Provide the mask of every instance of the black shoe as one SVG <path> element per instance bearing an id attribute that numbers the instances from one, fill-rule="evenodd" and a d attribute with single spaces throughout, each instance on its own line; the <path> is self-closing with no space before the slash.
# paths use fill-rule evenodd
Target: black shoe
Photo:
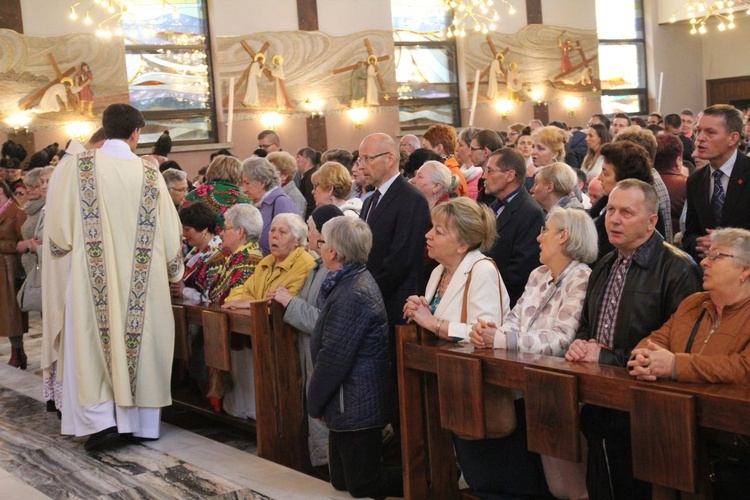
<path id="1" fill-rule="evenodd" d="M 93 451 L 112 446 L 117 443 L 121 442 L 120 435 L 117 431 L 117 427 L 114 426 L 95 433 L 90 436 L 84 444 L 84 449 L 87 451 Z"/>

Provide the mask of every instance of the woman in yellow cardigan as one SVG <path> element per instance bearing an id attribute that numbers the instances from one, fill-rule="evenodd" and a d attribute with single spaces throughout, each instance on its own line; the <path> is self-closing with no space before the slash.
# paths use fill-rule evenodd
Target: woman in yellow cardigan
<path id="1" fill-rule="evenodd" d="M 281 286 L 286 287 L 292 295 L 297 295 L 300 291 L 307 275 L 314 266 L 316 260 L 305 250 L 307 227 L 301 217 L 295 214 L 283 213 L 274 217 L 269 233 L 269 244 L 271 253 L 259 262 L 254 273 L 243 286 L 234 288 L 221 308 L 228 309 L 248 309 L 252 301 L 266 299 L 269 292 Z M 252 350 L 246 347 L 239 351 L 231 350 L 231 372 L 233 383 L 233 389 L 225 394 L 223 405 L 225 411 L 235 417 L 256 419 Z"/>

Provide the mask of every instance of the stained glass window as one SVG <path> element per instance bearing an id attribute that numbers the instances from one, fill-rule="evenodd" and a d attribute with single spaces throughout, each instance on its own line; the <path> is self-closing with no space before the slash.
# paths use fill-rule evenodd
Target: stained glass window
<path id="1" fill-rule="evenodd" d="M 643 28 L 643 0 L 624 0 L 620 1 L 604 0 L 596 0 L 597 29 L 599 41 L 599 62 L 602 93 L 602 112 L 610 115 L 620 112 L 631 114 L 642 114 L 648 112 L 644 29 Z"/>
<path id="2" fill-rule="evenodd" d="M 215 116 L 212 103 L 211 68 L 208 27 L 205 0 L 134 0 L 122 14 L 122 27 L 125 44 L 129 96 L 131 104 L 141 110 L 147 122 L 147 128 L 142 132 L 143 142 L 155 141 L 163 130 L 169 130 L 174 143 L 207 142 L 215 140 Z"/>

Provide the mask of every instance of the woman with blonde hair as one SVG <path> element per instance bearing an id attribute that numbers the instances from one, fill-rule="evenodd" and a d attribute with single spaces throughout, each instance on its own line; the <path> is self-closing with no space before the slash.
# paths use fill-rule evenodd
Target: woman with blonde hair
<path id="1" fill-rule="evenodd" d="M 437 161 L 428 161 L 422 165 L 410 182 L 422 192 L 427 199 L 430 209 L 441 203 L 448 201 L 451 193 L 455 191 L 459 184 L 459 180 L 450 171 L 445 165 Z"/>
<path id="2" fill-rule="evenodd" d="M 460 197 L 435 206 L 431 212 L 433 227 L 426 235 L 428 255 L 440 264 L 434 269 L 427 285 L 425 295 L 420 297 L 415 295 L 408 298 L 404 307 L 404 318 L 413 321 L 441 338 L 467 341 L 472 325 L 479 318 L 500 324 L 509 310 L 509 298 L 501 277 L 493 261 L 482 254 L 491 248 L 497 236 L 495 216 L 491 209 L 466 197 Z M 463 311 L 466 317 L 462 321 Z"/>
<path id="3" fill-rule="evenodd" d="M 583 209 L 583 205 L 572 193 L 577 183 L 578 179 L 574 170 L 567 164 L 561 162 L 557 162 L 542 168 L 537 171 L 534 181 L 534 185 L 530 192 L 535 200 L 541 205 L 545 212 L 549 212 L 555 207 Z"/>
<path id="4" fill-rule="evenodd" d="M 540 168 L 556 162 L 564 162 L 565 154 L 565 145 L 568 141 L 569 136 L 567 132 L 555 126 L 545 126 L 533 132 L 532 135 L 533 142 L 532 159 L 535 167 Z"/>
<path id="5" fill-rule="evenodd" d="M 212 160 L 205 174 L 204 183 L 185 196 L 181 206 L 185 207 L 195 202 L 202 202 L 218 215 L 219 226 L 223 231 L 224 223 L 224 213 L 230 207 L 238 203 L 253 203 L 250 199 L 240 191 L 239 185 L 241 180 L 241 165 L 239 160 L 232 156 L 219 155 Z"/>
<path id="6" fill-rule="evenodd" d="M 316 207 L 332 204 L 338 207 L 347 216 L 358 217 L 363 204 L 362 200 L 358 198 L 347 199 L 352 188 L 352 178 L 347 169 L 340 163 L 330 161 L 325 163 L 312 175 L 313 189 L 312 193 L 316 203 Z"/>

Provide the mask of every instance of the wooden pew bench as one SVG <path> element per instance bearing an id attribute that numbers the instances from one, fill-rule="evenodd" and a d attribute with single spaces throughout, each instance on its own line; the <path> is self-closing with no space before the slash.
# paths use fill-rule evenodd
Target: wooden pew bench
<path id="1" fill-rule="evenodd" d="M 739 385 L 688 384 L 673 382 L 644 382 L 629 376 L 625 368 L 594 364 L 572 364 L 561 358 L 500 350 L 475 350 L 470 346 L 443 341 L 413 325 L 397 327 L 397 351 L 405 495 L 411 499 L 445 499 L 461 497 L 457 483 L 451 432 L 482 438 L 485 432 L 482 410 L 483 387 L 489 385 L 523 390 L 525 394 L 528 446 L 531 451 L 575 462 L 582 460 L 580 437 L 579 402 L 630 412 L 631 419 L 635 477 L 653 483 L 653 498 L 675 498 L 678 492 L 684 492 L 683 497 L 705 498 L 706 457 L 702 447 L 701 429 L 716 429 L 750 436 L 750 388 Z M 466 380 L 438 385 L 438 366 L 448 366 L 456 373 L 468 374 Z M 451 402 L 441 406 L 441 396 Z"/>
<path id="2" fill-rule="evenodd" d="M 179 300 L 173 300 L 173 310 L 175 321 L 175 360 L 189 360 L 188 325 L 197 325 L 203 328 L 206 366 L 226 371 L 231 371 L 230 344 L 230 333 L 250 336 L 253 351 L 256 411 L 257 416 L 255 421 L 239 419 L 223 413 L 219 414 L 212 411 L 203 395 L 189 394 L 189 401 L 173 396 L 174 402 L 218 419 L 256 429 L 258 456 L 302 472 L 309 473 L 311 469 L 307 442 L 307 420 L 304 405 L 304 388 L 298 348 L 298 332 L 283 321 L 284 307 L 274 302 L 269 313 L 266 303 L 253 303 L 250 310 L 223 310 L 214 305 L 196 305 Z"/>

